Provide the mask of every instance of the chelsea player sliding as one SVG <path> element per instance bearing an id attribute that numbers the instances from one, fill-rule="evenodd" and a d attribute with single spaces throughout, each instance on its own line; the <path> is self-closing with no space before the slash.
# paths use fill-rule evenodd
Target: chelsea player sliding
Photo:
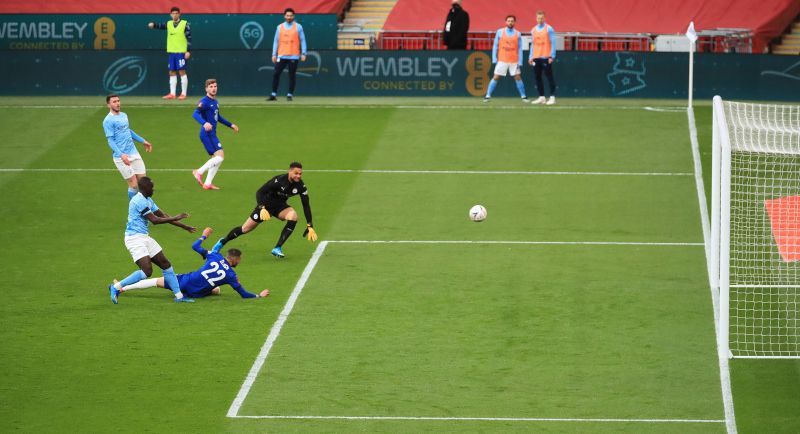
<path id="1" fill-rule="evenodd" d="M 206 251 L 202 246 L 203 241 L 212 233 L 212 228 L 205 228 L 201 237 L 192 244 L 192 249 L 202 256 L 205 262 L 197 271 L 177 276 L 181 291 L 186 297 L 199 298 L 211 295 L 219 295 L 221 285 L 228 284 L 243 298 L 261 298 L 269 296 L 269 290 L 265 289 L 258 294 L 254 294 L 245 290 L 239 282 L 238 278 L 233 269 L 241 262 L 241 252 L 237 249 L 229 249 L 225 258 L 219 253 Z M 137 289 L 156 287 L 171 289 L 170 284 L 163 278 L 157 278 L 147 279 L 121 288 L 121 292 Z"/>
<path id="2" fill-rule="evenodd" d="M 224 153 L 221 142 L 217 137 L 216 132 L 217 122 L 221 123 L 237 132 L 239 131 L 238 126 L 230 122 L 219 114 L 219 105 L 216 99 L 218 87 L 216 79 L 210 78 L 205 81 L 206 96 L 199 101 L 197 109 L 193 112 L 193 118 L 201 125 L 199 137 L 204 146 L 206 151 L 211 157 L 203 166 L 196 170 L 193 170 L 192 173 L 198 183 L 206 190 L 217 190 L 220 188 L 215 186 L 212 182 L 224 159 Z M 205 182 L 202 179 L 202 175 L 208 170 Z"/>

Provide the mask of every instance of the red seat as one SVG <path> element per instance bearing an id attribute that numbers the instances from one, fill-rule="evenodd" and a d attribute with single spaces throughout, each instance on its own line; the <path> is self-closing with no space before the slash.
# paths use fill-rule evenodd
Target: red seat
<path id="1" fill-rule="evenodd" d="M 582 40 L 578 39 L 576 43 L 576 51 L 598 51 L 598 41 L 594 40 Z"/>
<path id="2" fill-rule="evenodd" d="M 618 40 L 610 39 L 605 39 L 601 41 L 601 51 L 626 51 L 626 42 Z"/>

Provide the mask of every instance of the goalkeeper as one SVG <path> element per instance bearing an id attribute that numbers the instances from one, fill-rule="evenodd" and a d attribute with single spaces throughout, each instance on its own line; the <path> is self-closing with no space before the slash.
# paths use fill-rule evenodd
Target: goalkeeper
<path id="1" fill-rule="evenodd" d="M 313 242 L 317 240 L 317 235 L 313 227 L 311 209 L 306 185 L 302 182 L 302 165 L 298 162 L 292 162 L 289 167 L 288 173 L 276 176 L 267 181 L 256 193 L 257 205 L 243 224 L 232 229 L 225 237 L 220 239 L 212 248 L 212 252 L 219 252 L 226 243 L 240 236 L 253 230 L 262 222 L 274 217 L 286 223 L 271 254 L 281 259 L 285 256 L 281 247 L 292 234 L 296 226 L 298 218 L 297 213 L 287 202 L 290 197 L 300 195 L 307 226 L 302 236 Z"/>

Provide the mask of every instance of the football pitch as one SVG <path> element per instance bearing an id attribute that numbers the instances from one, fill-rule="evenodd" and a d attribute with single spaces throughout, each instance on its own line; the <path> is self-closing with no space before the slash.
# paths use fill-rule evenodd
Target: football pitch
<path id="1" fill-rule="evenodd" d="M 113 165 L 100 123 L 108 111 L 102 98 L 0 98 L 0 176 L 2 260 L 6 281 L 0 316 L 0 430 L 34 432 L 452 432 L 724 433 L 728 419 L 723 400 L 732 396 L 738 432 L 792 433 L 800 431 L 800 361 L 730 360 L 730 391 L 718 357 L 690 132 L 683 101 L 561 99 L 555 107 L 525 106 L 515 99 L 496 99 L 487 105 L 467 98 L 310 98 L 270 105 L 257 98 L 227 98 L 221 90 L 221 113 L 241 128 L 238 134 L 219 126 L 226 159 L 215 180 L 221 191 L 202 191 L 190 173 L 208 159 L 197 137 L 199 126 L 191 117 L 196 101 L 162 103 L 158 98 L 121 97 L 133 129 L 154 144 L 154 153 L 142 154 L 155 184 L 154 201 L 169 214 L 189 212 L 188 225 L 216 230 L 205 246 L 243 222 L 255 204 L 255 190 L 295 160 L 302 161 L 319 241 L 312 245 L 296 232 L 284 246 L 285 260 L 269 255 L 283 224 L 273 220 L 229 244 L 244 251 L 236 273 L 249 292 L 270 288 L 267 299 L 242 300 L 231 288 L 192 304 L 172 304 L 170 292 L 156 288 L 122 294 L 118 306 L 109 301 L 107 285 L 135 270 L 122 240 L 127 212 L 126 185 Z M 179 274 L 195 270 L 203 263 L 190 246 L 198 236 L 165 224 L 150 229 Z M 711 107 L 701 104 L 695 111 L 706 196 L 710 190 Z M 474 224 L 466 214 L 475 203 L 488 208 L 488 220 Z"/>

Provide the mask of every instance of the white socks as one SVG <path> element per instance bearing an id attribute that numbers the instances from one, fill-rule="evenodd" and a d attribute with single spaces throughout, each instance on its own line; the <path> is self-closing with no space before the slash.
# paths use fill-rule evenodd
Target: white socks
<path id="1" fill-rule="evenodd" d="M 177 76 L 172 75 L 169 78 L 170 92 L 171 96 L 176 94 L 177 80 Z"/>
<path id="2" fill-rule="evenodd" d="M 181 89 L 182 89 L 181 93 L 184 97 L 185 96 L 187 95 L 188 83 L 188 75 L 182 75 L 181 78 Z"/>
<path id="3" fill-rule="evenodd" d="M 151 278 L 149 279 L 143 279 L 138 282 L 121 288 L 122 292 L 128 291 L 134 289 L 141 289 L 153 287 L 157 287 L 157 278 Z"/>
<path id="4" fill-rule="evenodd" d="M 219 156 L 213 156 L 201 167 L 197 170 L 201 175 L 208 171 L 207 177 L 206 178 L 205 185 L 211 184 L 224 159 Z"/>

